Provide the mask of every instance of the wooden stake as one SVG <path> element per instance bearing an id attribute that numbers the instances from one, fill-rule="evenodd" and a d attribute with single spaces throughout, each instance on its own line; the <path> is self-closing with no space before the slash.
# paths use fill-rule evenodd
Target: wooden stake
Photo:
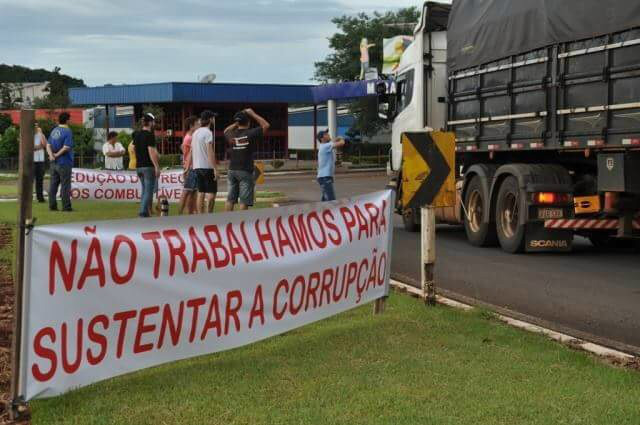
<path id="1" fill-rule="evenodd" d="M 425 302 L 429 305 L 436 305 L 436 293 L 435 286 L 434 269 L 436 257 L 435 242 L 436 225 L 435 218 L 435 212 L 434 208 L 430 206 L 426 206 L 421 209 L 421 245 L 422 257 L 421 261 L 422 265 L 421 269 L 422 273 L 421 278 L 423 294 L 425 298 Z"/>
<path id="2" fill-rule="evenodd" d="M 33 156 L 34 152 L 34 136 L 35 110 L 22 110 L 20 121 L 20 142 L 19 165 L 18 196 L 18 215 L 17 220 L 18 232 L 15 267 L 14 296 L 14 320 L 12 342 L 12 361 L 11 394 L 12 405 L 11 414 L 12 419 L 17 420 L 25 410 L 25 403 L 20 392 L 20 375 L 22 336 L 23 297 L 25 257 L 25 238 L 27 230 L 27 225 L 32 223 L 32 211 L 34 168 Z"/>
<path id="3" fill-rule="evenodd" d="M 386 301 L 387 297 L 383 297 L 376 300 L 375 299 L 373 312 L 375 316 L 376 315 L 384 313 Z"/>

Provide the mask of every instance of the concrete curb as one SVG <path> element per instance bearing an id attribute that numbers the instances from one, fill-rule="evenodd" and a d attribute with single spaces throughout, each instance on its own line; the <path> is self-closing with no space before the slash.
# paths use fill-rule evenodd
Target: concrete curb
<path id="1" fill-rule="evenodd" d="M 615 359 L 624 362 L 628 362 L 639 358 L 632 355 L 559 332 L 523 321 L 511 318 L 500 314 L 496 314 L 496 318 L 504 323 L 519 329 L 534 333 L 541 334 L 553 340 L 577 349 L 608 359 Z M 473 311 L 476 307 L 441 296 L 436 296 L 436 303 L 465 311 Z M 420 297 L 422 297 L 422 291 L 412 286 L 393 279 L 389 283 L 394 287 Z"/>

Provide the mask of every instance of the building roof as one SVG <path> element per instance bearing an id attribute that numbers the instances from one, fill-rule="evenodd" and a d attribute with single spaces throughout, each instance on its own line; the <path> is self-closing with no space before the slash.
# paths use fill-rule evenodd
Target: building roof
<path id="1" fill-rule="evenodd" d="M 175 82 L 147 84 L 73 88 L 69 89 L 69 96 L 73 105 L 127 105 L 157 103 L 275 103 L 298 104 L 321 104 L 331 99 L 336 100 L 349 100 L 367 96 L 375 95 L 375 88 L 377 81 L 358 81 L 316 86 L 308 85 L 260 84 L 220 83 L 181 83 Z"/>
<path id="2" fill-rule="evenodd" d="M 68 91 L 73 105 L 126 105 L 156 103 L 269 103 L 310 104 L 314 103 L 310 85 L 256 84 L 218 83 L 209 84 L 205 83 L 184 83 L 171 82 L 165 83 L 77 88 L 73 88 Z"/>

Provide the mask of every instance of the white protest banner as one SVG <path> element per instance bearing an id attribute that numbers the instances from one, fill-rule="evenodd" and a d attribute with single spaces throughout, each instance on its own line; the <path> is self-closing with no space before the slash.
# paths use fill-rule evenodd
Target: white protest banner
<path id="1" fill-rule="evenodd" d="M 124 171 L 98 170 L 76 168 L 72 169 L 72 200 L 98 200 L 105 201 L 138 202 L 141 197 L 141 186 L 136 171 Z M 169 170 L 160 172 L 158 195 L 166 197 L 171 202 L 179 202 L 182 193 L 184 180 L 182 170 Z"/>
<path id="2" fill-rule="evenodd" d="M 235 213 L 42 226 L 34 228 L 28 237 L 20 389 L 25 400 L 52 396 L 111 377 L 164 363 L 242 346 L 342 312 L 387 295 L 390 271 L 393 198 L 390 190 L 345 200 Z"/>

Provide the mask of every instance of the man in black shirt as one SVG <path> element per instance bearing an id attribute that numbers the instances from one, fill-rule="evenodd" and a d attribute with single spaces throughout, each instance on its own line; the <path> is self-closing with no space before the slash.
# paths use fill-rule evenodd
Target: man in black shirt
<path id="1" fill-rule="evenodd" d="M 159 157 L 156 147 L 155 136 L 153 132 L 155 119 L 153 115 L 148 113 L 143 116 L 143 129 L 133 134 L 133 140 L 137 162 L 137 174 L 140 180 L 142 188 L 141 202 L 139 214 L 140 217 L 150 217 L 151 210 L 153 202 L 153 197 L 157 189 L 157 180 L 160 176 Z"/>
<path id="2" fill-rule="evenodd" d="M 253 156 L 257 145 L 263 138 L 270 125 L 266 120 L 257 114 L 251 109 L 245 109 L 235 115 L 233 124 L 228 127 L 224 132 L 230 151 L 230 160 L 228 174 L 228 195 L 226 205 L 226 211 L 232 211 L 238 202 L 240 210 L 246 210 L 249 206 L 253 206 L 255 182 L 253 175 L 254 171 Z M 250 128 L 252 119 L 257 122 L 258 127 Z"/>

